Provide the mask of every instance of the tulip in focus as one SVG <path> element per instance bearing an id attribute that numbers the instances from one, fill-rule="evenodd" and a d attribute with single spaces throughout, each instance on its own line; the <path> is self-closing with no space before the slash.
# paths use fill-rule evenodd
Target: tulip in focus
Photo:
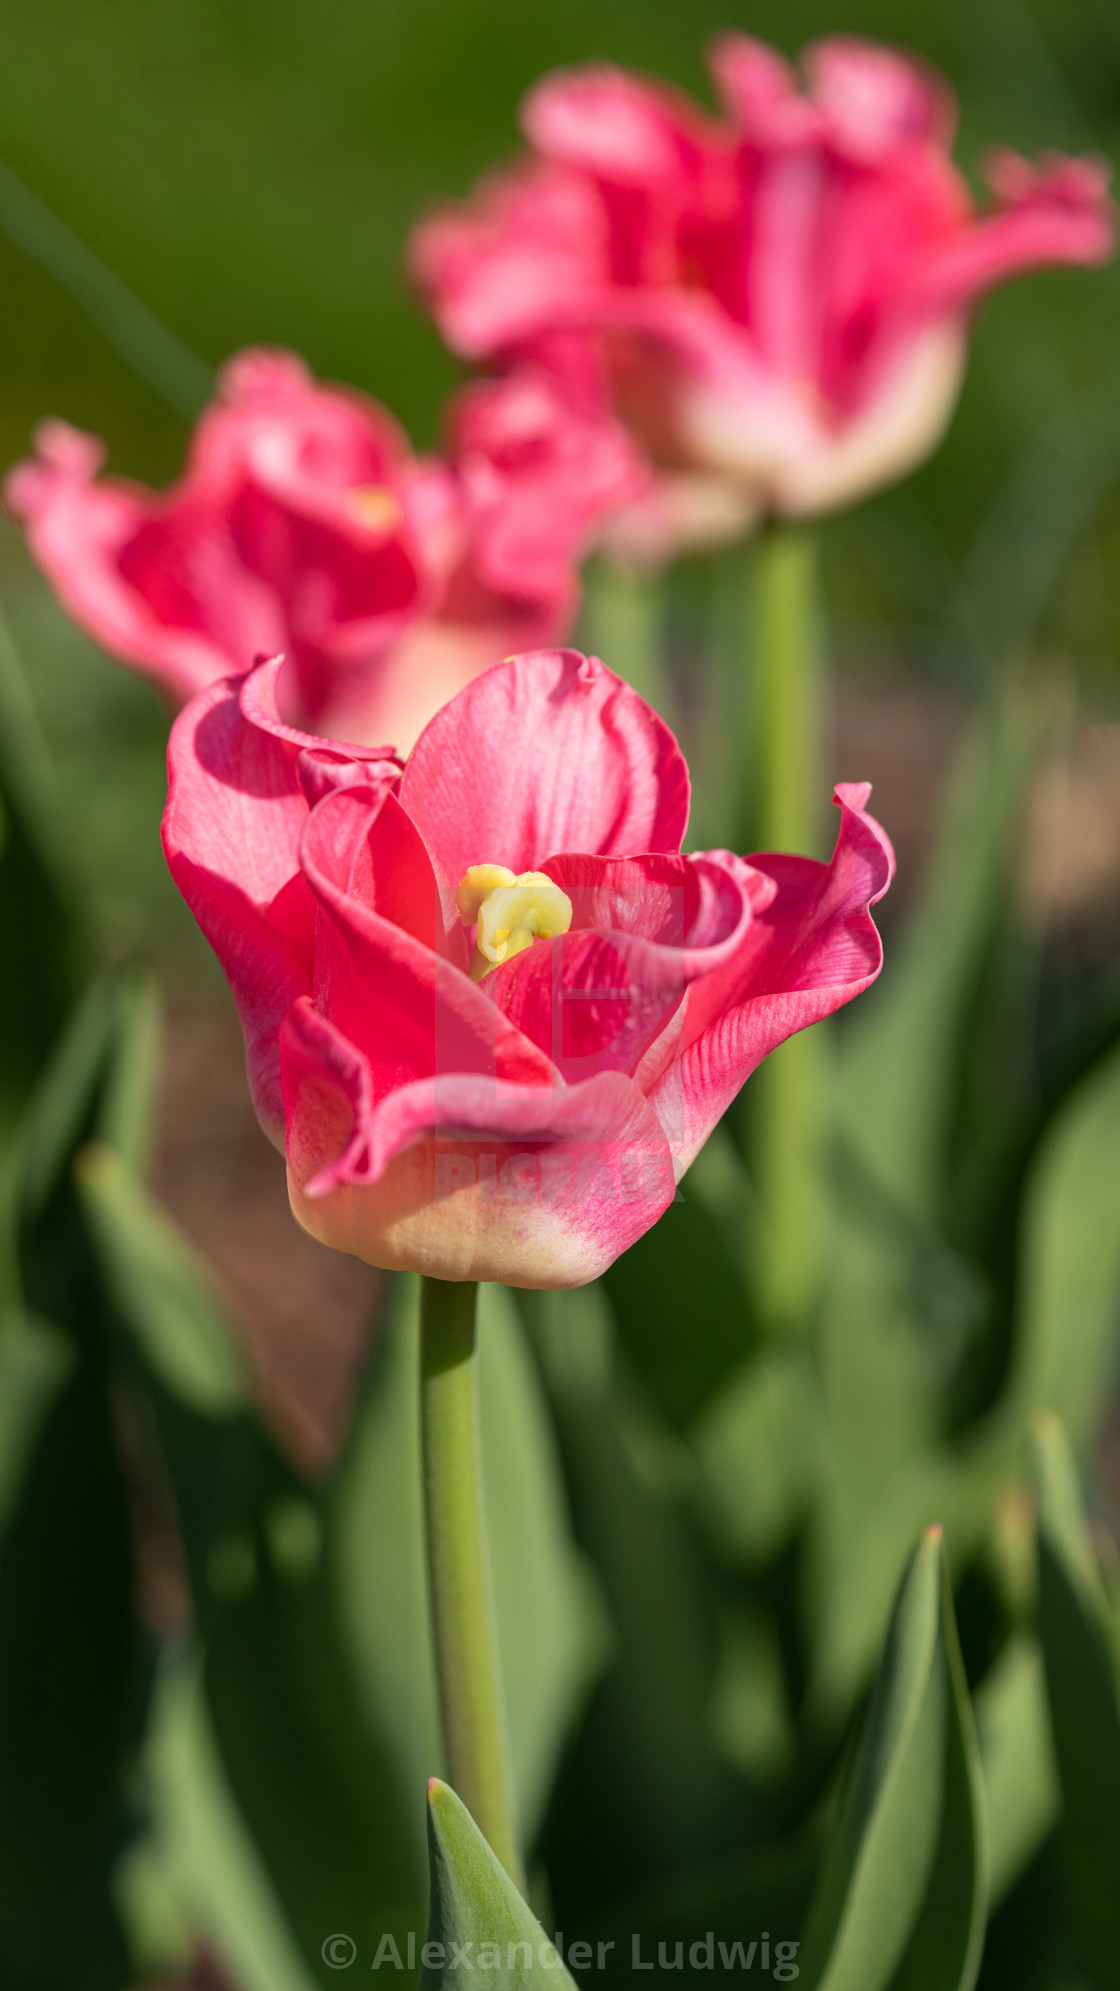
<path id="1" fill-rule="evenodd" d="M 406 750 L 441 703 L 505 653 L 563 636 L 579 605 L 577 566 L 605 515 L 643 488 L 646 475 L 624 430 L 610 417 L 573 415 L 551 377 L 530 363 L 498 381 L 470 386 L 451 404 L 449 460 L 416 457 L 388 412 L 353 390 L 317 384 L 295 355 L 259 349 L 238 355 L 222 372 L 218 397 L 198 421 L 184 478 L 162 495 L 98 473 L 102 444 L 57 420 L 40 427 L 36 458 L 16 466 L 6 482 L 6 501 L 25 524 L 31 549 L 67 610 L 106 650 L 154 678 L 177 704 L 264 654 L 286 655 L 280 699 L 286 716 L 323 733 L 368 743 L 390 738 Z"/>
<path id="2" fill-rule="evenodd" d="M 877 977 L 882 953 L 869 908 L 887 888 L 894 864 L 888 839 L 866 811 L 866 785 L 839 787 L 840 831 L 831 863 L 778 855 L 680 854 L 690 804 L 687 768 L 672 733 L 639 696 L 598 661 L 566 650 L 514 657 L 475 679 L 432 719 L 403 767 L 388 753 L 357 753 L 285 726 L 276 706 L 278 659 L 196 696 L 173 726 L 164 846 L 175 880 L 226 970 L 243 1022 L 252 1095 L 265 1131 L 286 1149 L 292 1209 L 314 1237 L 381 1267 L 540 1288 L 577 1286 L 595 1277 L 662 1215 L 680 1177 L 748 1075 L 779 1042 L 846 1003 Z"/>
<path id="3" fill-rule="evenodd" d="M 994 205 L 979 215 L 949 153 L 956 114 L 948 88 L 922 64 L 878 44 L 840 37 L 815 43 L 804 55 L 805 89 L 778 53 L 740 33 L 717 39 L 711 63 L 725 115 L 717 122 L 670 89 L 603 64 L 548 76 L 529 93 L 522 114 L 532 157 L 487 179 L 470 205 L 436 214 L 414 236 L 412 266 L 450 346 L 461 355 L 506 366 L 530 356 L 552 367 L 575 408 L 616 410 L 633 425 L 660 471 L 656 483 L 615 532 L 616 544 L 636 557 L 663 557 L 678 544 L 731 537 L 761 511 L 794 518 L 831 510 L 905 474 L 931 451 L 948 423 L 965 367 L 970 311 L 982 293 L 1021 271 L 1050 264 L 1097 264 L 1111 253 L 1114 229 L 1100 162 L 1047 156 L 1036 166 L 1003 152 L 987 166 Z"/>

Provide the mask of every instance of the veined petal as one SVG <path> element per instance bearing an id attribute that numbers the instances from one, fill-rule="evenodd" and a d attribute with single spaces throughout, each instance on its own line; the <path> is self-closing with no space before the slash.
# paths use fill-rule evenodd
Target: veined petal
<path id="1" fill-rule="evenodd" d="M 888 836 L 866 810 L 868 783 L 838 784 L 834 794 L 842 819 L 832 860 L 826 865 L 809 859 L 765 854 L 750 859 L 751 870 L 772 883 L 770 903 L 760 905 L 738 953 L 709 975 L 690 984 L 673 1062 L 657 1072 L 648 1095 L 673 1141 L 678 1174 L 687 1166 L 748 1076 L 769 1052 L 789 1036 L 832 1013 L 872 983 L 881 969 L 882 945 L 869 910 L 887 889 L 894 871 L 894 855 Z"/>
<path id="2" fill-rule="evenodd" d="M 30 550 L 68 613 L 105 649 L 142 670 L 177 704 L 250 662 L 254 649 L 274 647 L 281 630 L 260 587 L 242 573 L 232 550 L 215 540 L 207 508 L 174 491 L 163 498 L 122 479 L 95 477 L 105 454 L 103 444 L 60 421 L 47 421 L 35 431 L 36 457 L 16 465 L 5 480 L 5 500 L 24 525 Z"/>
<path id="3" fill-rule="evenodd" d="M 409 263 L 418 286 L 432 300 L 442 333 L 454 351 L 473 359 L 509 350 L 560 325 L 588 323 L 607 278 L 607 221 L 596 191 L 577 174 L 538 163 L 493 175 L 482 183 L 474 202 L 436 212 L 412 234 Z"/>
<path id="4" fill-rule="evenodd" d="M 934 247 L 912 275 L 912 306 L 929 314 L 957 312 L 998 283 L 1028 270 L 1053 265 L 1095 265 L 1108 259 L 1114 250 L 1116 230 L 1115 212 L 1106 194 L 1111 169 L 1105 161 L 1048 155 L 1036 166 L 1010 152 L 997 152 L 989 161 L 988 176 L 1001 203 L 1000 210 L 978 217 Z"/>
<path id="5" fill-rule="evenodd" d="M 310 989 L 313 969 L 313 904 L 299 873 L 298 847 L 307 811 L 291 748 L 245 720 L 238 702 L 238 680 L 226 680 L 192 700 L 173 725 L 168 750 L 169 788 L 162 830 L 164 851 L 175 882 L 227 974 L 245 1033 L 250 1084 L 257 1111 L 272 1139 L 282 1138 L 283 1116 L 277 1041 L 280 1020 L 294 999 Z"/>
<path id="6" fill-rule="evenodd" d="M 437 878 L 421 835 L 392 795 L 374 797 L 347 788 L 326 796 L 308 820 L 302 846 L 303 874 L 319 908 L 315 955 L 316 1005 L 367 1058 L 376 1100 L 410 1080 L 457 1072 L 489 1073 L 512 1082 L 550 1084 L 554 1076 L 552 1062 L 506 1020 L 468 978 L 466 940 Z"/>
<path id="7" fill-rule="evenodd" d="M 238 701 L 242 714 L 251 726 L 275 739 L 288 749 L 309 806 L 334 787 L 358 784 L 366 786 L 396 785 L 404 768 L 392 747 L 343 741 L 304 731 L 286 723 L 280 716 L 278 693 L 285 662 L 283 655 L 261 660 L 241 681 Z"/>
<path id="8" fill-rule="evenodd" d="M 562 165 L 578 168 L 617 185 L 671 185 L 709 139 L 709 133 L 696 108 L 686 97 L 632 75 L 613 65 L 604 63 L 556 72 L 536 83 L 522 106 L 522 129 L 540 154 Z"/>
<path id="9" fill-rule="evenodd" d="M 514 657 L 478 678 L 430 722 L 408 760 L 399 799 L 421 829 L 448 880 L 456 881 L 475 862 L 501 862 L 516 873 L 540 869 L 548 851 L 578 848 L 600 854 L 678 850 L 687 824 L 689 789 L 686 765 L 670 730 L 638 695 L 598 660 L 567 650 Z"/>
<path id="10" fill-rule="evenodd" d="M 282 1051 L 289 1122 L 289 1193 L 297 1220 L 320 1240 L 386 1268 L 406 1266 L 446 1279 L 499 1279 L 514 1286 L 569 1287 L 592 1279 L 653 1222 L 673 1197 L 672 1167 L 662 1129 L 636 1086 L 615 1072 L 574 1087 L 505 1086 L 480 1074 L 450 1074 L 403 1086 L 375 1106 L 362 1055 L 306 1002 L 300 1002 L 285 1020 Z"/>
<path id="11" fill-rule="evenodd" d="M 634 1075 L 654 1040 L 665 1030 L 689 983 L 738 955 L 753 914 L 747 867 L 732 858 L 725 863 L 666 854 L 618 859 L 566 855 L 547 859 L 544 871 L 568 896 L 573 909 L 572 926 L 561 938 L 536 944 L 484 979 L 483 989 L 505 1014 L 551 1058 L 570 1084 L 609 1068 Z"/>

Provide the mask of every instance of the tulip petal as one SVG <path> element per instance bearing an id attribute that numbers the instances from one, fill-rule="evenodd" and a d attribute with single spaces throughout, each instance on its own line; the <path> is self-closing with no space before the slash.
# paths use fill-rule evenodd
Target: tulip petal
<path id="1" fill-rule="evenodd" d="M 998 152 L 989 163 L 989 177 L 1002 204 L 1000 211 L 983 215 L 937 244 L 915 272 L 912 286 L 913 306 L 927 314 L 959 312 L 994 285 L 1029 270 L 1052 265 L 1089 265 L 1105 261 L 1113 251 L 1116 215 L 1106 195 L 1110 169 L 1105 161 L 1050 156 L 1035 167 L 1015 154 Z"/>
<path id="2" fill-rule="evenodd" d="M 286 659 L 282 655 L 261 660 L 241 681 L 239 705 L 246 722 L 290 749 L 302 789 L 310 806 L 332 788 L 345 785 L 395 783 L 403 771 L 403 763 L 397 759 L 391 747 L 339 741 L 303 731 L 282 721 L 277 694 Z"/>
<path id="3" fill-rule="evenodd" d="M 215 536 L 211 518 L 203 505 L 164 500 L 119 478 L 94 479 L 105 452 L 100 442 L 62 422 L 50 420 L 36 429 L 36 457 L 16 465 L 5 480 L 5 501 L 24 524 L 30 549 L 68 613 L 107 650 L 145 672 L 178 703 L 249 662 L 255 650 L 276 648 L 281 629 L 260 587 L 244 584 L 234 550 Z"/>
<path id="4" fill-rule="evenodd" d="M 451 1072 L 491 1074 L 520 1083 L 550 1084 L 554 1075 L 550 1060 L 509 1023 L 468 978 L 466 941 L 442 893 L 423 839 L 394 797 L 346 789 L 329 794 L 309 817 L 302 844 L 303 874 L 319 908 L 316 936 L 315 998 L 319 1009 L 364 1055 L 372 1075 L 373 1096 L 378 1102 L 402 1084 Z"/>
<path id="5" fill-rule="evenodd" d="M 768 1053 L 789 1036 L 828 1015 L 868 987 L 882 968 L 882 946 L 869 909 L 889 887 L 895 857 L 887 834 L 866 811 L 869 784 L 838 784 L 834 794 L 842 819 L 832 860 L 827 865 L 809 859 L 766 854 L 753 857 L 749 864 L 775 887 L 769 904 L 759 909 L 738 954 L 707 977 L 690 984 L 673 1061 L 659 1071 L 649 1089 L 650 1101 L 671 1136 L 678 1174 L 685 1169 L 746 1079 Z"/>
<path id="6" fill-rule="evenodd" d="M 523 102 L 521 117 L 524 132 L 539 153 L 559 164 L 580 169 L 617 186 L 672 188 L 686 162 L 698 154 L 706 134 L 704 122 L 689 100 L 665 87 L 656 87 L 606 62 L 554 73 L 536 84 Z"/>
<path id="7" fill-rule="evenodd" d="M 282 1138 L 283 1110 L 277 1043 L 280 1020 L 292 1002 L 310 989 L 314 951 L 313 903 L 299 874 L 298 849 L 307 810 L 291 748 L 247 721 L 238 704 L 238 680 L 226 680 L 192 700 L 173 725 L 168 748 L 169 788 L 162 830 L 165 855 L 177 885 L 228 976 L 245 1033 L 250 1084 L 256 1109 L 272 1139 Z"/>
<path id="8" fill-rule="evenodd" d="M 479 1074 L 451 1074 L 401 1087 L 375 1107 L 365 1059 L 305 1000 L 295 1005 L 282 1026 L 282 1057 L 289 1122 L 289 1193 L 299 1223 L 324 1242 L 387 1268 L 406 1266 L 448 1279 L 499 1279 L 514 1286 L 569 1287 L 593 1279 L 656 1220 L 673 1196 L 672 1168 L 663 1132 L 637 1087 L 618 1073 L 606 1073 L 577 1087 L 507 1086 Z"/>
<path id="9" fill-rule="evenodd" d="M 555 329 L 558 324 L 586 323 L 605 286 L 608 250 L 607 221 L 596 193 L 579 175 L 540 163 L 491 176 L 481 187 L 473 203 L 435 213 L 415 230 L 410 247 L 410 266 L 416 283 L 432 300 L 443 335 L 454 351 L 473 360 L 512 348 L 520 341 Z"/>
<path id="10" fill-rule="evenodd" d="M 566 855 L 548 859 L 543 869 L 571 898 L 573 926 L 562 938 L 539 942 L 486 977 L 482 986 L 509 1019 L 548 1054 L 570 1084 L 608 1068 L 634 1075 L 653 1041 L 665 1031 L 690 982 L 738 955 L 753 915 L 751 892 L 733 866 L 746 875 L 747 867 L 669 855 L 616 859 Z"/>
<path id="11" fill-rule="evenodd" d="M 399 799 L 420 828 L 452 885 L 476 862 L 501 862 L 516 872 L 540 868 L 548 852 L 577 848 L 601 855 L 678 850 L 687 824 L 689 793 L 687 767 L 671 731 L 643 700 L 599 661 L 572 651 L 539 652 L 511 659 L 478 678 L 431 721 L 408 759 Z"/>

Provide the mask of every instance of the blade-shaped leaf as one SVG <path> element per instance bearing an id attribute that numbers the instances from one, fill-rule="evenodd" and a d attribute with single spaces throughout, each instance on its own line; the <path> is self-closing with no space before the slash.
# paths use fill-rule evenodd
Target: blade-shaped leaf
<path id="1" fill-rule="evenodd" d="M 1062 1826 L 1067 1882 L 1091 1961 L 1102 1983 L 1120 1982 L 1120 1897 L 1116 1878 L 1120 1872 L 1120 1683 L 1107 1604 L 1082 1511 L 1073 1457 L 1060 1422 L 1055 1416 L 1042 1416 L 1035 1425 L 1035 1455 L 1038 1490 L 1039 1620 L 1055 1751 L 1063 1802 Z"/>
<path id="2" fill-rule="evenodd" d="M 957 1642 L 939 1529 L 930 1529 L 917 1549 L 900 1591 L 882 1662 L 837 1821 L 826 1851 L 805 1939 L 801 1975 L 815 1991 L 969 1991 L 978 1968 L 987 1898 L 986 1836 L 979 1762 Z"/>
<path id="3" fill-rule="evenodd" d="M 71 1153 L 93 1124 L 112 1039 L 113 994 L 100 990 L 82 1005 L 26 1106 L 13 1146 L 4 1225 L 8 1249 L 5 1360 L 12 1389 L 5 1416 L 9 1480 L 0 1570 L 0 1971 L 14 1985 L 70 1980 L 80 1956 L 92 1979 L 109 1982 L 125 1968 L 120 1930 L 109 1885 L 109 1848 L 130 1826 L 134 1809 L 124 1790 L 125 1769 L 138 1742 L 147 1690 L 147 1638 L 135 1619 L 133 1518 L 120 1452 L 108 1315 L 70 1180 Z"/>
<path id="4" fill-rule="evenodd" d="M 464 1969 L 485 1968 L 489 1980 L 531 1991 L 542 1969 L 549 1971 L 549 1983 L 574 1990 L 574 1983 L 540 1924 L 488 1846 L 465 1807 L 449 1786 L 433 1778 L 428 1787 L 428 1823 L 430 1910 L 420 1983 L 423 1991 L 435 1991 L 460 1983 Z"/>
<path id="5" fill-rule="evenodd" d="M 401 1937 L 416 1925 L 422 1882 L 420 1863 L 405 1824 L 405 1796 L 383 1736 L 393 1711 L 379 1728 L 364 1711 L 338 1605 L 331 1501 L 299 1480 L 248 1410 L 232 1323 L 204 1267 L 119 1156 L 99 1142 L 84 1149 L 79 1173 L 86 1209 L 121 1326 L 133 1346 L 172 1482 L 203 1645 L 203 1693 L 222 1772 L 310 1976 L 332 1982 L 322 1944 L 340 1930 L 366 1948 L 386 1929 Z M 229 1884 L 207 1867 L 215 1891 L 207 1913 L 224 1927 Z M 262 1961 L 253 1991 L 267 1982 Z"/>
<path id="6" fill-rule="evenodd" d="M 143 1343 L 145 1360 L 173 1397 L 199 1413 L 219 1416 L 245 1407 L 247 1394 L 238 1348 L 208 1270 L 177 1228 L 146 1193 L 139 1180 L 119 1154 L 103 1142 L 88 1142 L 76 1163 L 80 1190 L 118 1305 Z"/>
<path id="7" fill-rule="evenodd" d="M 681 1424 L 697 1414 L 742 1362 L 756 1336 L 742 1274 L 697 1184 L 686 1178 L 682 1192 L 656 1225 L 610 1267 L 603 1280 L 621 1340 L 634 1367 L 669 1420 Z M 681 1322 L 692 1319 L 704 1323 L 703 1333 L 682 1333 Z"/>
<path id="8" fill-rule="evenodd" d="M 14 1111 L 29 1090 L 63 1026 L 74 997 L 81 936 L 77 914 L 52 832 L 56 818 L 53 771 L 5 617 L 0 613 L 0 929 L 11 941 L 19 935 L 18 971 L 11 961 L 0 981 L 0 1114 Z"/>
<path id="9" fill-rule="evenodd" d="M 9 1313 L 0 1327 L 0 1532 L 18 1500 L 23 1479 L 50 1404 L 73 1365 L 73 1348 L 65 1336 L 47 1323 Z"/>
<path id="10" fill-rule="evenodd" d="M 951 1131 L 965 1079 L 965 1046 L 987 956 L 997 933 L 1011 850 L 1028 777 L 1042 742 L 1048 710 L 1012 685 L 1001 709 L 966 743 L 927 887 L 902 951 L 861 1005 L 843 1039 L 840 1067 L 840 1104 L 845 1138 L 892 1193 L 921 1217 L 937 1218 Z"/>
<path id="11" fill-rule="evenodd" d="M 311 1991 L 316 1979 L 302 1959 L 277 1893 L 224 1773 L 202 1687 L 198 1654 L 190 1651 L 167 1655 L 159 1671 L 144 1764 L 153 1816 L 153 1852 L 160 1873 L 194 1929 L 230 1964 L 234 1981 L 249 1991 Z"/>
<path id="12" fill-rule="evenodd" d="M 1044 1405 L 1059 1413 L 1078 1448 L 1086 1446 L 1113 1360 L 1117 1301 L 1120 1296 L 1120 1225 L 1117 1221 L 1115 1184 L 1120 1167 L 1120 1054 L 1114 1054 L 1085 1078 L 1054 1121 L 1029 1180 L 1023 1222 L 1020 1285 L 1024 1303 L 1019 1343 L 1008 1398 L 1021 1418 Z"/>
<path id="13" fill-rule="evenodd" d="M 737 1845 L 743 1794 L 712 1733 L 710 1715 L 719 1662 L 719 1591 L 708 1548 L 672 1473 L 658 1470 L 658 1447 L 667 1437 L 638 1406 L 636 1393 L 613 1349 L 609 1317 L 596 1287 L 573 1293 L 524 1296 L 552 1398 L 576 1536 L 600 1580 L 614 1646 L 571 1751 L 549 1817 L 545 1853 L 557 1897 L 588 1918 L 611 1899 L 645 1883 L 648 1875 L 697 1866 L 729 1853 Z"/>
<path id="14" fill-rule="evenodd" d="M 1057 1820 L 1060 1804 L 1041 1653 L 1034 1638 L 1022 1632 L 1012 1639 L 976 1695 L 976 1713 L 991 1836 L 991 1897 L 995 1907 L 1046 1840 Z"/>

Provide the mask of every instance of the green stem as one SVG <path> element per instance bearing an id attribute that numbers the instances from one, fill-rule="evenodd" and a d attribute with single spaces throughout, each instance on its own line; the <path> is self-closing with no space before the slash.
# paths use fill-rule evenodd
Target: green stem
<path id="1" fill-rule="evenodd" d="M 672 702 L 663 660 L 665 592 L 660 574 L 621 568 L 601 558 L 589 567 L 585 583 L 584 639 L 590 652 L 599 655 L 612 670 L 624 677 L 661 716 L 672 722 Z"/>
<path id="2" fill-rule="evenodd" d="M 759 790 L 758 846 L 763 850 L 819 855 L 823 794 L 822 741 L 823 678 L 820 645 L 815 541 L 806 528 L 772 525 L 761 534 L 756 552 L 754 649 Z M 778 1328 L 802 1327 L 812 1305 L 820 1275 L 821 1183 L 827 1042 L 821 1025 L 788 1040 L 768 1058 L 753 1080 L 754 1158 L 768 1241 L 764 1281 L 766 1310 Z"/>
<path id="3" fill-rule="evenodd" d="M 821 672 L 815 539 L 807 528 L 771 525 L 760 534 L 756 555 L 756 618 L 755 643 L 760 794 L 759 848 L 819 855 L 822 808 Z"/>
<path id="4" fill-rule="evenodd" d="M 501 1694 L 485 1531 L 478 1422 L 475 1323 L 477 1285 L 421 1279 L 420 1401 L 429 1591 L 440 1705 L 449 1780 L 512 1879 L 524 1890 Z"/>

